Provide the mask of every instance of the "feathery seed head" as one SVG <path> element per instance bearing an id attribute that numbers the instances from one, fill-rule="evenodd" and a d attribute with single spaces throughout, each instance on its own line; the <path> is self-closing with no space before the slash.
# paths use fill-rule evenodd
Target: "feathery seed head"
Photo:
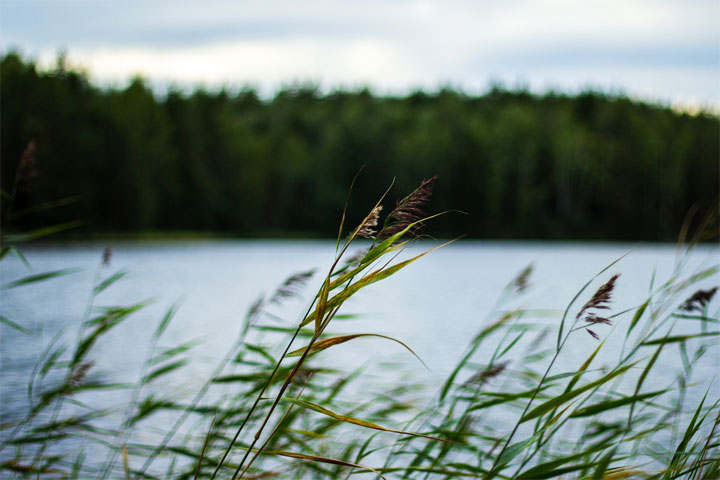
<path id="1" fill-rule="evenodd" d="M 587 333 L 589 333 L 595 340 L 599 340 L 599 336 L 593 331 L 589 329 L 586 328 Z"/>
<path id="2" fill-rule="evenodd" d="M 599 317 L 594 314 L 589 314 L 585 317 L 584 321 L 589 323 L 592 324 L 601 324 L 612 325 L 612 323 L 610 319 L 603 317 Z"/>
<path id="3" fill-rule="evenodd" d="M 417 188 L 407 196 L 398 202 L 397 206 L 392 210 L 386 219 L 384 226 L 378 235 L 378 238 L 387 238 L 406 229 L 408 226 L 422 219 L 424 215 L 423 207 L 429 200 L 432 193 L 432 188 L 437 178 L 437 174 L 429 179 L 423 181 L 418 188 Z M 415 236 L 422 225 L 418 224 L 411 228 L 409 233 Z"/>
<path id="4" fill-rule="evenodd" d="M 108 266 L 110 263 L 112 256 L 112 249 L 109 245 L 104 249 L 102 262 L 103 266 Z"/>
<path id="5" fill-rule="evenodd" d="M 368 238 L 373 239 L 378 232 L 374 229 L 378 226 L 380 212 L 382 211 L 382 205 L 377 205 L 379 206 L 375 207 L 362 224 L 358 227 L 356 231 L 355 236 L 361 238 Z"/>
<path id="6" fill-rule="evenodd" d="M 701 312 L 714 296 L 718 289 L 718 286 L 708 290 L 698 290 L 681 305 L 680 309 L 689 312 L 694 311 Z"/>
<path id="7" fill-rule="evenodd" d="M 90 361 L 88 362 L 84 362 L 74 366 L 70 374 L 67 382 L 67 386 L 66 393 L 70 395 L 72 390 L 82 385 L 87 377 L 87 373 L 94 364 L 94 362 Z"/>
<path id="8" fill-rule="evenodd" d="M 531 262 L 529 265 L 522 270 L 514 280 L 514 285 L 516 290 L 521 293 L 527 289 L 529 285 L 529 277 L 533 270 L 534 266 Z"/>
<path id="9" fill-rule="evenodd" d="M 506 369 L 507 363 L 497 363 L 499 364 L 492 365 L 480 372 L 471 377 L 465 384 L 465 386 L 476 385 L 482 385 L 494 377 L 498 376 L 500 374 Z"/>
<path id="10" fill-rule="evenodd" d="M 609 309 L 608 305 L 611 300 L 611 295 L 614 289 L 616 281 L 620 274 L 615 274 L 604 284 L 599 288 L 588 302 L 581 309 L 576 316 L 576 318 L 580 318 L 584 313 L 590 309 Z"/>
<path id="11" fill-rule="evenodd" d="M 301 296 L 302 288 L 306 285 L 316 272 L 316 269 L 312 269 L 307 271 L 294 274 L 287 278 L 277 289 L 269 301 L 271 303 L 279 303 L 285 299 Z"/>
<path id="12" fill-rule="evenodd" d="M 355 252 L 349 257 L 344 261 L 346 265 L 357 263 L 360 260 L 366 255 L 369 250 L 369 248 L 364 248 Z"/>

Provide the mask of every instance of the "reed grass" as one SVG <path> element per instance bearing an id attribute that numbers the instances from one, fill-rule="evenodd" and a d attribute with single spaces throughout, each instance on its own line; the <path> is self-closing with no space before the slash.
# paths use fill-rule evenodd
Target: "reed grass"
<path id="1" fill-rule="evenodd" d="M 667 280 L 656 279 L 648 296 L 631 308 L 617 309 L 612 299 L 622 284 L 619 259 L 592 276 L 569 301 L 559 319 L 521 306 L 534 280 L 532 264 L 511 279 L 455 366 L 435 393 L 389 370 L 386 391 L 368 397 L 362 369 L 346 372 L 342 365 L 324 364 L 321 352 L 357 341 L 394 341 L 415 356 L 410 344 L 376 333 L 329 333 L 347 301 L 365 288 L 388 278 L 444 244 L 402 259 L 422 227 L 436 216 L 423 213 L 432 191 L 434 177 L 403 198 L 381 222 L 383 197 L 355 227 L 347 230 L 343 212 L 335 256 L 303 313 L 293 322 L 274 317 L 273 308 L 303 294 L 317 270 L 297 273 L 250 306 L 232 344 L 199 388 L 186 398 L 163 393 L 159 379 L 182 378 L 191 363 L 194 342 L 165 346 L 164 335 L 180 305 L 174 304 L 157 320 L 140 377 L 131 386 L 104 382 L 92 374 L 97 341 L 148 305 L 145 300 L 126 306 L 99 307 L 98 296 L 125 278 L 125 270 L 113 271 L 109 249 L 104 253 L 88 291 L 87 308 L 73 343 L 54 338 L 40 354 L 28 386 L 28 409 L 20 420 L 2 424 L 0 449 L 2 478 L 176 478 L 180 479 L 349 478 L 359 475 L 374 478 L 447 479 L 456 478 L 711 479 L 720 478 L 720 400 L 717 386 L 692 375 L 699 359 L 720 357 L 716 288 L 698 288 L 709 277 L 717 279 L 717 264 L 688 273 L 682 260 Z M 29 274 L 2 284 L 3 294 L 73 272 L 63 270 Z M 568 346 L 579 341 L 592 345 L 584 362 L 567 371 L 557 369 Z M 119 389 L 129 401 L 108 409 L 94 406 L 93 395 L 115 395 Z M 618 358 L 606 353 L 610 330 L 624 331 Z M 33 334 L 20 320 L 4 318 L 2 327 L 22 335 Z M 3 241 L 0 262 L 11 254 L 29 265 L 19 248 Z M 349 252 L 359 238 L 371 239 L 370 247 L 357 256 Z M 680 374 L 669 377 L 661 367 L 679 358 Z M 696 242 L 681 245 L 687 259 Z M 429 399 L 419 407 L 416 398 Z"/>

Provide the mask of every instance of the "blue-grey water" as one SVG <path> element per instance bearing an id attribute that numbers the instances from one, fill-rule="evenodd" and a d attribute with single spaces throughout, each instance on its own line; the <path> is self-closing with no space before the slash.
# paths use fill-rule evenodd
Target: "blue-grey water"
<path id="1" fill-rule="evenodd" d="M 612 302 L 612 313 L 642 305 L 651 291 L 671 276 L 681 260 L 683 277 L 719 262 L 717 247 L 698 246 L 689 258 L 679 256 L 675 245 L 459 241 L 429 254 L 388 279 L 363 290 L 350 300 L 341 313 L 358 314 L 353 319 L 339 320 L 330 327 L 333 332 L 378 333 L 396 338 L 408 344 L 429 367 L 429 372 L 398 344 L 377 338 L 358 339 L 326 354 L 329 360 L 350 370 L 360 366 L 397 362 L 418 381 L 436 386 L 452 369 L 475 332 L 492 317 L 493 306 L 507 284 L 528 264 L 534 264 L 528 292 L 508 306 L 542 310 L 535 322 L 555 328 L 564 309 L 583 284 L 616 259 L 623 257 L 590 287 L 581 302 L 614 273 L 621 273 Z M 209 375 L 217 361 L 236 339 L 248 308 L 262 294 L 269 295 L 291 274 L 318 268 L 304 299 L 293 298 L 267 308 L 268 312 L 293 323 L 301 318 L 313 291 L 332 262 L 336 245 L 331 241 L 213 240 L 114 244 L 110 265 L 100 268 L 101 279 L 123 269 L 129 274 L 94 298 L 92 307 L 131 304 L 150 299 L 151 303 L 99 341 L 91 351 L 92 373 L 110 381 L 134 383 L 147 353 L 149 337 L 170 304 L 180 300 L 180 308 L 161 340 L 161 346 L 172 346 L 195 338 L 200 342 L 193 350 L 193 362 L 181 381 L 165 385 L 182 397 L 193 393 Z M 32 273 L 71 268 L 79 271 L 59 278 L 0 291 L 1 314 L 32 332 L 30 336 L 0 324 L 0 411 L 3 423 L 19 418 L 27 407 L 27 381 L 34 365 L 48 343 L 57 335 L 72 342 L 86 311 L 105 245 L 98 243 L 38 244 L 22 249 L 32 267 L 31 273 L 17 257 L 7 256 L 0 264 L 0 283 L 5 284 Z M 598 342 L 580 330 L 552 371 L 559 373 L 576 369 Z M 714 398 L 720 397 L 717 375 L 718 347 L 696 365 L 693 380 L 710 387 Z M 603 338 L 611 334 L 623 338 L 631 313 L 615 317 L 615 327 L 600 326 L 594 330 Z M 614 364 L 620 352 L 622 341 L 607 342 L 599 363 Z M 689 292 L 718 285 L 720 279 L 715 275 L 701 281 Z M 401 258 L 409 258 L 434 244 L 420 243 L 402 253 Z M 377 370 L 377 381 L 393 382 L 393 371 Z M 681 368 L 678 362 L 667 362 L 667 379 Z M 698 325 L 682 326 L 678 330 L 698 331 Z M 718 301 L 714 300 L 709 308 L 717 317 Z M 281 321 L 267 315 L 265 324 Z"/>

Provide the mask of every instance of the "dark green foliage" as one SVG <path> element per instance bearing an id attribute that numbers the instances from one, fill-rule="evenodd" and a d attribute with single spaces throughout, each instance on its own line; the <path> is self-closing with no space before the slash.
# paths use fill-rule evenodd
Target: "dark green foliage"
<path id="1" fill-rule="evenodd" d="M 718 195 L 719 130 L 717 117 L 704 113 L 694 116 L 591 91 L 574 97 L 551 93 L 543 96 L 497 89 L 477 98 L 450 90 L 399 97 L 374 97 L 367 90 L 321 94 L 313 88 L 287 89 L 264 101 L 252 90 L 182 93 L 175 90 L 157 97 L 139 77 L 122 89 L 98 89 L 85 76 L 62 65 L 45 73 L 15 53 L 6 53 L 1 62 L 2 190 L 11 193 L 16 169 L 30 140 L 36 140 L 36 174 L 19 185 L 14 213 L 57 199 L 72 199 L 59 208 L 12 218 L 15 229 L 61 224 L 69 218 L 83 219 L 85 227 L 75 233 L 203 230 L 241 235 L 306 234 L 334 236 L 347 185 L 363 164 L 366 168 L 353 193 L 357 205 L 371 204 L 396 172 L 400 192 L 437 173 L 440 179 L 432 207 L 440 211 L 460 206 L 470 214 L 441 217 L 433 231 L 437 235 L 460 232 L 479 237 L 498 237 L 674 240 L 691 205 L 709 206 Z M 355 220 L 365 213 L 351 206 L 348 215 Z"/>

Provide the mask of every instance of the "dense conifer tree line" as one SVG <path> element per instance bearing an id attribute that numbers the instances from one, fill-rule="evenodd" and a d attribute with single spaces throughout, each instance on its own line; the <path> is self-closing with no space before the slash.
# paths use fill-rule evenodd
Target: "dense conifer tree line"
<path id="1" fill-rule="evenodd" d="M 396 176 L 396 188 L 389 194 L 388 207 L 396 201 L 394 192 L 407 192 L 422 179 L 437 175 L 432 210 L 461 209 L 469 214 L 449 214 L 437 220 L 434 231 L 488 238 L 565 238 L 674 240 L 688 211 L 695 205 L 705 209 L 718 201 L 719 147 L 718 117 L 708 114 L 690 115 L 616 96 L 588 92 L 573 96 L 549 93 L 542 96 L 496 88 L 481 96 L 470 96 L 457 91 L 418 92 L 402 97 L 379 97 L 365 90 L 322 93 L 313 88 L 286 89 L 265 100 L 252 90 L 156 94 L 139 78 L 125 88 L 97 88 L 81 73 L 62 67 L 41 73 L 32 62 L 11 51 L 3 56 L 0 73 L 3 222 L 5 228 L 26 229 L 76 219 L 84 221 L 79 233 L 158 231 L 209 231 L 240 235 L 335 235 L 351 178 L 365 165 L 352 194 L 349 219 L 362 215 L 352 207 L 371 204 Z M 66 198 L 77 199 L 62 206 L 22 215 L 27 208 Z M 32 168 L 18 167 L 30 141 L 36 145 Z"/>

